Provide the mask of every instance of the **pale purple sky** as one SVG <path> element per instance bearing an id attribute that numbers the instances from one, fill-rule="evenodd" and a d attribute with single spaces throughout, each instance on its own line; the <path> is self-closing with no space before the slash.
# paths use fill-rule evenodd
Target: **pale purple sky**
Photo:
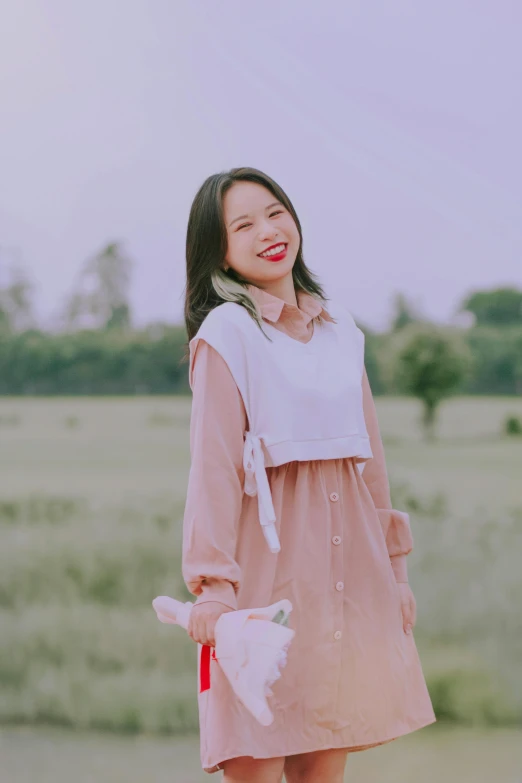
<path id="1" fill-rule="evenodd" d="M 411 0 L 304 3 L 300 0 L 247 3 L 242 0 L 92 0 L 78 4 L 65 0 L 30 0 L 2 4 L 0 15 L 0 265 L 14 246 L 37 281 L 40 317 L 49 321 L 70 289 L 83 260 L 110 241 L 121 239 L 137 263 L 132 298 L 138 322 L 181 319 L 185 271 L 184 246 L 189 207 L 198 187 L 209 174 L 239 165 L 257 166 L 279 181 L 294 203 L 303 225 L 305 261 L 320 277 L 329 296 L 342 296 L 358 321 L 381 330 L 389 321 L 393 292 L 402 291 L 437 322 L 449 319 L 461 298 L 472 289 L 512 284 L 522 287 L 522 155 L 521 48 L 522 6 L 518 0 Z"/>

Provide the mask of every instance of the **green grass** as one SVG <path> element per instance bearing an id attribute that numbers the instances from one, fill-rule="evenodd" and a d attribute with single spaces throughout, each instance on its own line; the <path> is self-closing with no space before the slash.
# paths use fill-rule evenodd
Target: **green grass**
<path id="1" fill-rule="evenodd" d="M 197 731 L 195 646 L 180 629 L 159 624 L 150 602 L 158 593 L 189 598 L 180 571 L 181 524 L 188 473 L 190 398 L 174 398 L 48 399 L 0 398 L 0 724 L 48 725 L 125 734 L 180 734 Z M 410 512 L 415 546 L 409 558 L 410 581 L 417 601 L 416 641 L 438 720 L 471 726 L 520 725 L 522 718 L 522 682 L 519 675 L 522 656 L 522 579 L 520 565 L 522 550 L 522 439 L 501 437 L 502 422 L 508 413 L 522 414 L 521 399 L 454 399 L 441 408 L 439 442 L 425 445 L 415 426 L 420 411 L 414 400 L 377 399 L 395 506 Z"/>
<path id="2" fill-rule="evenodd" d="M 155 783 L 199 783 L 222 779 L 221 772 L 210 776 L 201 770 L 197 737 L 159 738 L 145 736 L 126 738 L 93 733 L 88 735 L 46 730 L 0 730 L 0 757 L 2 761 L 0 780 L 4 783 L 69 783 L 142 783 L 149 780 Z M 449 728 L 435 724 L 384 746 L 352 754 L 347 761 L 345 781 L 351 783 L 439 783 L 442 779 L 446 783 L 518 783 L 522 778 L 522 744 L 519 730 Z"/>

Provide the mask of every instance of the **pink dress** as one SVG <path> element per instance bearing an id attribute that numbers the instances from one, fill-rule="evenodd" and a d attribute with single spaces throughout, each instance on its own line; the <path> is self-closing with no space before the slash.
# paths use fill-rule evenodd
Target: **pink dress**
<path id="1" fill-rule="evenodd" d="M 408 515 L 392 509 L 384 454 L 375 408 L 366 372 L 362 378 L 365 420 L 374 457 L 366 463 L 362 476 L 353 458 L 294 462 L 267 468 L 281 545 L 280 554 L 270 553 L 259 524 L 257 498 L 244 494 L 243 446 L 248 423 L 243 400 L 225 361 L 209 344 L 200 339 L 195 356 L 190 438 L 191 464 L 184 517 L 183 544 L 183 576 L 189 590 L 201 601 L 218 601 L 232 608 L 262 607 L 286 597 L 294 604 L 289 624 L 296 631 L 281 678 L 272 687 L 273 725 L 263 728 L 238 701 L 208 647 L 198 645 L 198 697 L 202 769 L 210 773 L 217 771 L 222 761 L 240 756 L 272 758 L 331 748 L 345 748 L 353 752 L 382 744 L 436 722 L 413 635 L 404 633 L 398 583 L 408 581 L 406 559 L 413 546 Z M 298 294 L 298 308 L 256 287 L 250 286 L 265 319 L 297 340 L 307 342 L 312 335 L 314 316 L 330 317 L 319 301 L 307 294 Z"/>

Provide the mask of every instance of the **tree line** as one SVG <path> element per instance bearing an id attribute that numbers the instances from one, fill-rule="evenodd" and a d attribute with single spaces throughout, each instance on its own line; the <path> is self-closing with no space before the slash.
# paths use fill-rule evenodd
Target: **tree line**
<path id="1" fill-rule="evenodd" d="M 34 394 L 189 394 L 187 365 L 180 362 L 187 336 L 184 326 L 157 324 L 127 332 L 92 330 L 53 334 L 33 329 L 18 333 L 0 332 L 0 395 Z M 401 393 L 401 374 L 405 372 L 404 364 L 411 363 L 418 354 L 420 384 L 424 378 L 428 383 L 427 365 L 432 363 L 447 366 L 447 356 L 455 356 L 456 373 L 463 369 L 459 393 L 477 395 L 522 395 L 522 327 L 474 327 L 467 329 L 414 324 L 398 332 L 376 334 L 361 326 L 366 336 L 365 360 L 369 378 L 376 395 Z M 398 363 L 398 351 L 404 352 L 404 358 Z M 422 356 L 427 363 L 423 369 Z"/>
<path id="2" fill-rule="evenodd" d="M 33 286 L 18 264 L 13 264 L 0 281 L 0 395 L 84 395 L 189 394 L 188 367 L 181 361 L 187 337 L 184 325 L 158 323 L 139 329 L 134 326 L 129 296 L 133 264 L 119 242 L 112 242 L 85 262 L 59 314 L 57 332 L 38 328 L 33 307 Z M 434 324 L 417 311 L 401 293 L 395 297 L 395 312 L 387 333 L 377 333 L 359 323 L 366 337 L 365 362 L 374 395 L 403 394 L 415 396 L 423 402 L 425 428 L 428 433 L 434 424 L 437 407 L 444 398 L 456 394 L 489 395 L 522 395 L 522 291 L 512 287 L 472 292 L 458 305 L 452 325 Z"/>

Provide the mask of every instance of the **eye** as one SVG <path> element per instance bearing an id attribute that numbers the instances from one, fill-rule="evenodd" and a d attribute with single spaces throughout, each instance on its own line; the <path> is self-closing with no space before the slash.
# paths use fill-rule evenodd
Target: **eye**
<path id="1" fill-rule="evenodd" d="M 283 214 L 283 210 L 277 210 L 270 214 L 270 217 L 273 217 L 275 215 L 279 214 Z M 245 224 L 243 224 L 237 228 L 238 231 L 247 226 L 252 225 L 249 223 Z"/>

